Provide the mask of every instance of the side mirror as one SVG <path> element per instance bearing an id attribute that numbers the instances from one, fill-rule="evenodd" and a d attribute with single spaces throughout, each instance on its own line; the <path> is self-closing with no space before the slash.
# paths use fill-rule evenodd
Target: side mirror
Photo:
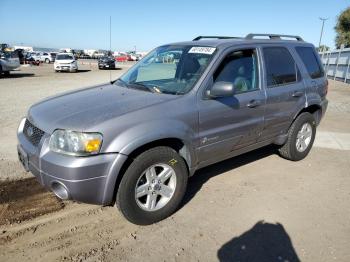
<path id="1" fill-rule="evenodd" d="M 220 82 L 215 82 L 211 89 L 207 91 L 207 95 L 212 98 L 226 97 L 233 96 L 234 94 L 234 86 L 232 82 L 218 81 Z"/>

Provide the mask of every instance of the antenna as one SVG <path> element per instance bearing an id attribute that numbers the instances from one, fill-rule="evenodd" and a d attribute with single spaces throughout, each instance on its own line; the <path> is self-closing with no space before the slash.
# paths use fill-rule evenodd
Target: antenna
<path id="1" fill-rule="evenodd" d="M 111 17 L 110 15 L 109 24 L 109 30 L 110 28 L 109 33 L 109 55 L 111 55 Z M 111 70 L 109 70 L 110 80 L 111 83 L 112 81 Z"/>

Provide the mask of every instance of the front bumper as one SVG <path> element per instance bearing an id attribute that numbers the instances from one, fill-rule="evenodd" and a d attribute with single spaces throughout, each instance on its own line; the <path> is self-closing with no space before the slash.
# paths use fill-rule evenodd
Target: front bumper
<path id="1" fill-rule="evenodd" d="M 77 70 L 78 68 L 77 66 L 73 64 L 66 65 L 62 65 L 58 64 L 60 65 L 55 65 L 54 68 L 56 71 L 70 71 Z"/>
<path id="2" fill-rule="evenodd" d="M 100 63 L 99 62 L 98 66 L 100 69 L 109 68 L 113 68 L 116 66 L 114 64 Z"/>
<path id="3" fill-rule="evenodd" d="M 116 180 L 120 170 L 127 157 L 127 156 L 117 153 L 105 154 L 101 154 L 93 156 L 83 157 L 73 157 L 60 154 L 50 151 L 48 146 L 49 142 L 49 135 L 45 134 L 40 141 L 39 146 L 34 146 L 26 137 L 22 131 L 21 125 L 18 132 L 18 150 L 20 159 L 26 169 L 32 173 L 43 186 L 52 191 L 61 199 L 70 199 L 86 203 L 105 205 L 111 204 L 113 200 Z"/>

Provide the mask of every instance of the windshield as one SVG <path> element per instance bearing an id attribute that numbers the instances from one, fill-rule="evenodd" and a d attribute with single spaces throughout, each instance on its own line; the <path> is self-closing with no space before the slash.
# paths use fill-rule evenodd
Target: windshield
<path id="1" fill-rule="evenodd" d="M 73 56 L 65 54 L 61 54 L 63 55 L 57 55 L 56 60 L 73 60 Z"/>
<path id="2" fill-rule="evenodd" d="M 159 93 L 178 94 L 184 94 L 191 90 L 209 63 L 216 49 L 212 47 L 206 47 L 174 45 L 160 46 L 154 50 L 138 63 L 119 79 L 122 82 L 128 87 L 138 88 Z"/>

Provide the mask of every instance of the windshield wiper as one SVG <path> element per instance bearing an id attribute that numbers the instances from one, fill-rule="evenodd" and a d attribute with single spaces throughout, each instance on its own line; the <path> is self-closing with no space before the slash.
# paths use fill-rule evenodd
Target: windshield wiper
<path id="1" fill-rule="evenodd" d="M 119 82 L 124 86 L 128 88 L 132 88 L 147 91 L 154 93 L 163 93 L 158 87 L 154 86 L 148 86 L 142 83 L 138 82 L 136 82 L 128 83 L 121 79 L 117 79 L 112 83 Z"/>
<path id="2" fill-rule="evenodd" d="M 160 89 L 158 87 L 154 86 L 148 86 L 142 83 L 138 82 L 132 82 L 134 83 L 129 83 L 128 86 L 140 89 L 154 93 L 162 93 Z"/>

